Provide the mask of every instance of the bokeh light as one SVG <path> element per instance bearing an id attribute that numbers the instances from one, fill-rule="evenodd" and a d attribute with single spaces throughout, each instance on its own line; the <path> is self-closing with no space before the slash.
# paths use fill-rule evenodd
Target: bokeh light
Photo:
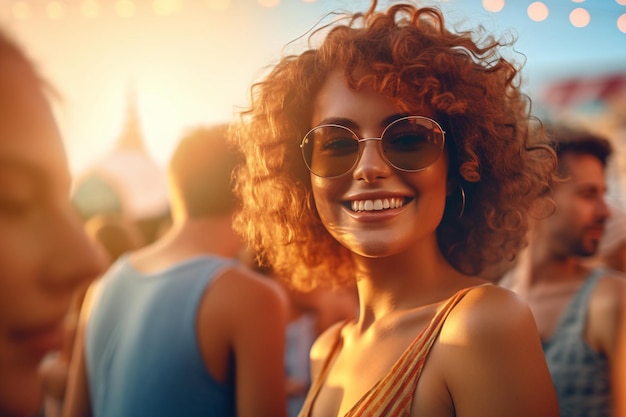
<path id="1" fill-rule="evenodd" d="M 482 0 L 482 4 L 484 9 L 490 12 L 498 12 L 502 10 L 504 8 L 505 4 L 505 0 Z"/>
<path id="2" fill-rule="evenodd" d="M 278 6 L 280 4 L 280 0 L 258 0 L 258 2 L 261 6 L 269 8 L 273 8 Z"/>
<path id="3" fill-rule="evenodd" d="M 530 19 L 537 22 L 541 22 L 547 18 L 549 14 L 549 10 L 547 6 L 542 2 L 538 1 L 529 5 L 528 10 L 527 8 L 527 13 Z"/>
<path id="4" fill-rule="evenodd" d="M 617 21 L 617 26 L 620 31 L 624 33 L 626 33 L 626 13 L 620 16 Z"/>
<path id="5" fill-rule="evenodd" d="M 123 106 L 124 83 L 129 79 L 138 80 L 141 120 L 148 148 L 160 164 L 165 165 L 175 140 L 186 126 L 228 119 L 249 100 L 247 87 L 251 80 L 257 80 L 265 64 L 275 61 L 285 43 L 298 37 L 326 12 L 354 3 L 370 3 L 362 0 L 5 0 L 0 0 L 0 18 L 8 20 L 19 37 L 23 38 L 66 99 L 59 107 L 72 170 L 79 172 L 100 154 L 108 151 L 116 137 L 124 113 Z M 613 64 L 623 72 L 625 55 L 619 53 L 626 38 L 626 0 L 530 0 L 517 4 L 521 0 L 430 0 L 423 3 L 439 3 L 449 9 L 494 15 L 482 24 L 511 27 L 520 33 L 519 50 L 528 55 L 527 90 L 536 95 L 543 84 L 565 72 L 583 72 L 586 66 L 576 64 L 585 60 L 587 56 L 600 57 L 602 70 Z M 197 51 L 204 49 L 205 55 L 224 57 L 220 60 L 198 57 Z M 59 9 L 49 15 L 50 4 Z M 396 0 L 380 0 L 381 6 Z M 585 8 L 582 12 L 569 13 L 576 8 Z M 586 27 L 577 31 L 572 24 Z"/>
<path id="6" fill-rule="evenodd" d="M 13 4 L 12 9 L 13 16 L 18 20 L 21 20 L 29 18 L 31 12 L 29 4 L 24 1 L 18 1 Z"/>
<path id="7" fill-rule="evenodd" d="M 222 11 L 226 10 L 230 6 L 231 0 L 207 0 L 206 3 L 209 9 L 213 10 Z"/>
<path id="8" fill-rule="evenodd" d="M 119 16 L 124 18 L 128 18 L 132 17 L 135 13 L 135 4 L 130 0 L 118 0 L 115 5 L 115 11 Z"/>
<path id="9" fill-rule="evenodd" d="M 91 18 L 97 17 L 100 13 L 100 7 L 99 3 L 95 0 L 84 0 L 80 6 L 81 12 L 84 17 Z"/>
<path id="10" fill-rule="evenodd" d="M 153 0 L 153 10 L 156 15 L 161 16 L 167 16 L 172 14 L 178 11 L 181 7 L 180 0 Z"/>
<path id="11" fill-rule="evenodd" d="M 65 4 L 59 1 L 50 1 L 46 6 L 46 13 L 50 19 L 55 20 L 64 19 L 66 11 L 65 10 Z"/>
<path id="12" fill-rule="evenodd" d="M 585 27 L 589 24 L 590 20 L 590 14 L 586 9 L 582 8 L 575 8 L 570 14 L 569 18 L 572 25 L 576 27 L 581 28 Z"/>

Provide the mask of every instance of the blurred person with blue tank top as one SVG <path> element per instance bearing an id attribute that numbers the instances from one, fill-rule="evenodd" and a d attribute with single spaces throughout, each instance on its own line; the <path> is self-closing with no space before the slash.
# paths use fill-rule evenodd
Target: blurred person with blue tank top
<path id="1" fill-rule="evenodd" d="M 90 292 L 86 302 L 78 340 L 79 347 L 71 365 L 64 416 L 127 417 L 152 416 L 227 416 L 282 417 L 286 415 L 283 360 L 287 314 L 286 296 L 276 284 L 234 261 L 243 244 L 231 228 L 231 216 L 237 205 L 231 186 L 231 172 L 240 157 L 226 143 L 227 125 L 210 127 L 195 129 L 180 142 L 170 162 L 169 174 L 172 208 L 172 227 L 155 243 L 121 257 Z"/>

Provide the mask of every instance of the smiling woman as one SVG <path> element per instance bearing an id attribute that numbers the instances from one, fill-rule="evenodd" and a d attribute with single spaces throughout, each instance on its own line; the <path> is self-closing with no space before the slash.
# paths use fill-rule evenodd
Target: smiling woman
<path id="1" fill-rule="evenodd" d="M 61 347 L 64 318 L 75 290 L 97 276 L 102 265 L 96 251 L 83 232 L 82 224 L 69 203 L 70 176 L 60 135 L 44 93 L 45 87 L 32 65 L 21 51 L 4 34 L 0 33 L 0 416 L 27 417 L 35 415 L 41 406 L 42 395 L 38 372 L 39 363 L 46 354 Z"/>
<path id="2" fill-rule="evenodd" d="M 388 416 L 558 416 L 555 394 L 530 309 L 509 291 L 491 285 L 481 274 L 485 267 L 513 257 L 524 244 L 529 222 L 551 183 L 556 158 L 536 120 L 529 113 L 529 100 L 518 88 L 519 68 L 500 54 L 508 44 L 481 31 L 450 32 L 439 9 L 398 2 L 380 10 L 375 0 L 366 11 L 342 16 L 313 34 L 317 36 L 304 51 L 287 55 L 251 88 L 251 106 L 243 111 L 234 139 L 247 158 L 235 175 L 242 206 L 234 224 L 275 273 L 301 289 L 357 284 L 360 310 L 356 320 L 337 324 L 321 335 L 311 350 L 312 385 L 300 417 L 381 415 Z"/>

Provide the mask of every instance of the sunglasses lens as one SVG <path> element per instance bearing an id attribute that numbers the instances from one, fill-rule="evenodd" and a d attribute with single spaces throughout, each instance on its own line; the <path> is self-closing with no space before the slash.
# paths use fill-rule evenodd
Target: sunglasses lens
<path id="1" fill-rule="evenodd" d="M 383 150 L 388 161 L 397 168 L 406 171 L 415 171 L 423 169 L 436 162 L 442 153 L 444 141 L 444 134 L 440 127 L 433 121 L 429 119 L 421 117 L 409 117 L 399 120 L 391 124 L 385 131 L 382 140 Z"/>
<path id="2" fill-rule="evenodd" d="M 302 143 L 302 151 L 305 162 L 311 172 L 320 177 L 335 177 L 346 173 L 353 167 L 358 157 L 358 138 L 349 130 L 340 126 L 332 125 L 325 125 L 312 129 L 304 139 Z"/>
<path id="3" fill-rule="evenodd" d="M 418 171 L 428 167 L 438 160 L 442 153 L 444 145 L 444 133 L 439 125 L 433 120 L 419 116 L 409 116 L 392 122 L 384 131 L 381 139 L 383 152 L 388 162 L 396 168 L 405 171 Z M 355 165 L 359 157 L 359 139 L 350 129 L 337 125 L 322 125 L 311 130 L 304 138 L 301 145 L 303 155 L 306 165 L 313 174 L 322 177 L 334 177 L 342 175 L 350 171 Z M 364 141 L 371 140 L 377 138 L 371 138 Z"/>

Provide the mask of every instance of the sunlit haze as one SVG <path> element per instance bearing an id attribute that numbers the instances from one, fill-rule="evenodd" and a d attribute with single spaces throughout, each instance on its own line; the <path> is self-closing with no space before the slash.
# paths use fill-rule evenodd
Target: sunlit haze
<path id="1" fill-rule="evenodd" d="M 0 0 L 0 19 L 27 49 L 46 77 L 60 93 L 59 118 L 67 144 L 72 170 L 79 173 L 101 155 L 111 150 L 122 128 L 129 94 L 136 95 L 141 125 L 149 152 L 161 166 L 165 164 L 179 137 L 186 129 L 199 124 L 230 120 L 239 107 L 246 105 L 248 86 L 262 74 L 264 68 L 278 60 L 284 45 L 306 33 L 325 13 L 339 9 L 362 10 L 368 1 L 291 0 Z M 626 7 L 621 0 L 589 0 L 585 1 L 547 0 L 540 2 L 521 0 L 448 0 L 440 3 L 452 19 L 471 26 L 480 23 L 497 32 L 513 29 L 519 38 L 517 49 L 527 57 L 526 78 L 532 87 L 561 73 L 571 73 L 575 70 L 598 71 L 609 68 L 626 68 L 626 36 L 624 32 Z M 617 28 L 621 16 L 622 30 Z"/>

